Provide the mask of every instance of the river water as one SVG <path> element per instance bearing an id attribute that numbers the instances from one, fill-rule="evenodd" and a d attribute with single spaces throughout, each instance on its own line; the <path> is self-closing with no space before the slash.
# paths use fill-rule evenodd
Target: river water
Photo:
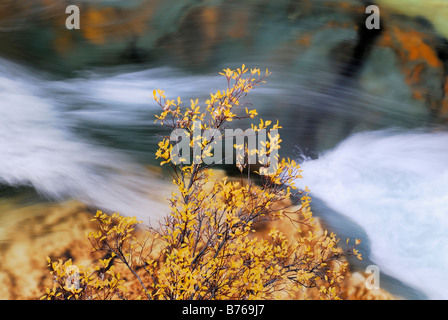
<path id="1" fill-rule="evenodd" d="M 332 6 L 316 0 L 314 6 L 304 1 L 281 1 L 275 5 L 265 1 L 246 3 L 237 9 L 236 3 L 212 5 L 205 8 L 190 6 L 186 0 L 183 7 L 165 11 L 167 21 L 183 10 L 190 13 L 184 15 L 176 29 L 165 24 L 153 17 L 151 27 L 141 31 L 139 41 L 131 51 L 133 59 L 123 58 L 123 49 L 128 44 L 117 30 L 104 23 L 104 29 L 120 38 L 119 44 L 86 34 L 59 39 L 54 35 L 62 31 L 54 26 L 54 6 L 12 11 L 11 16 L 18 15 L 25 23 L 17 24 L 18 34 L 13 34 L 14 18 L 4 19 L 0 26 L 3 56 L 0 60 L 0 175 L 2 197 L 6 198 L 30 188 L 43 200 L 62 201 L 66 199 L 77 199 L 93 207 L 127 214 L 158 218 L 166 214 L 166 205 L 160 200 L 170 189 L 162 173 L 146 169 L 157 166 L 154 155 L 161 134 L 167 133 L 154 124 L 154 114 L 158 111 L 151 91 L 159 87 L 172 97 L 205 99 L 209 93 L 226 86 L 219 74 L 220 69 L 244 64 L 269 69 L 272 73 L 266 84 L 256 89 L 247 102 L 255 105 L 263 119 L 280 120 L 283 143 L 282 154 L 302 161 L 304 179 L 298 184 L 310 187 L 315 211 L 342 237 L 363 238 L 364 268 L 368 264 L 378 265 L 384 277 L 383 285 L 394 293 L 407 298 L 447 299 L 448 240 L 445 235 L 448 230 L 448 134 L 444 123 L 409 87 L 395 51 L 375 43 L 375 37 L 365 40 L 349 23 L 356 25 L 360 13 L 335 1 Z M 140 17 L 133 10 L 129 19 L 119 18 L 117 11 L 108 11 L 110 24 L 126 26 Z M 443 82 L 424 79 L 426 93 L 431 97 L 443 86 Z M 72 52 L 41 46 L 51 39 L 58 47 L 70 46 Z M 422 20 L 400 17 L 406 23 L 417 29 Z M 169 49 L 177 52 L 166 57 L 157 52 Z M 364 48 L 361 57 L 354 55 L 358 47 Z M 224 18 L 232 12 L 238 18 Z M 105 8 L 115 6 L 111 3 L 104 3 Z M 41 30 L 34 30 L 32 26 L 43 26 Z"/>

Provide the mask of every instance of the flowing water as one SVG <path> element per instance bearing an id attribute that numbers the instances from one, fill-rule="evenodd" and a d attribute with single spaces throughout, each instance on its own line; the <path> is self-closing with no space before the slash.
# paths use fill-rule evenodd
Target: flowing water
<path id="1" fill-rule="evenodd" d="M 415 287 L 432 299 L 448 299 L 447 289 L 448 279 L 446 274 L 448 241 L 446 234 L 448 227 L 447 211 L 448 197 L 448 132 L 429 132 L 386 130 L 358 133 L 353 135 L 343 141 L 336 147 L 321 154 L 318 159 L 303 162 L 304 178 L 299 184 L 309 186 L 312 194 L 333 210 L 348 218 L 362 228 L 369 244 L 368 258 L 380 267 L 381 271 Z M 351 234 L 359 237 L 360 231 Z"/>
<path id="2" fill-rule="evenodd" d="M 38 39 L 44 43 L 52 32 L 32 29 L 53 15 L 47 14 L 34 21 L 22 15 L 23 38 L 11 40 L 12 19 L 0 23 L 0 36 L 8 35 L 2 52 L 9 58 L 0 58 L 0 194 L 4 199 L 27 188 L 35 190 L 42 201 L 76 199 L 92 207 L 143 217 L 160 218 L 168 209 L 162 198 L 170 192 L 168 180 L 153 168 L 157 166 L 154 155 L 160 135 L 167 133 L 154 124 L 154 114 L 158 109 L 152 98 L 152 89 L 161 88 L 172 98 L 180 96 L 184 102 L 194 98 L 206 99 L 209 92 L 222 88 L 225 83 L 217 74 L 221 68 L 242 65 L 268 67 L 273 74 L 265 85 L 256 89 L 247 102 L 253 104 L 264 119 L 280 119 L 283 144 L 280 155 L 301 158 L 304 172 L 300 185 L 309 187 L 314 200 L 313 208 L 340 236 L 361 237 L 366 263 L 378 265 L 383 275 L 383 285 L 398 295 L 408 298 L 448 299 L 447 287 L 448 245 L 448 134 L 445 126 L 425 104 L 414 97 L 405 80 L 393 51 L 376 45 L 364 65 L 351 62 L 351 51 L 357 40 L 355 28 L 326 26 L 333 17 L 341 24 L 350 21 L 353 12 L 343 6 L 339 10 L 316 1 L 319 14 L 307 16 L 311 11 L 295 11 L 302 1 L 280 1 L 275 5 L 249 3 L 240 7 L 235 30 L 225 24 L 223 15 L 237 5 L 221 5 L 216 12 L 209 9 L 199 13 L 196 21 L 185 19 L 173 37 L 171 23 L 154 22 L 161 29 L 147 31 L 143 44 L 150 43 L 155 31 L 167 31 L 170 47 L 178 56 L 136 64 L 110 63 L 106 66 L 98 64 L 98 56 L 112 57 L 113 48 L 101 43 L 97 47 L 80 41 L 81 53 L 62 55 L 52 64 L 54 49 L 37 47 Z M 165 12 L 167 20 L 181 10 L 174 6 Z M 95 58 L 94 66 L 76 67 L 88 58 Z M 186 37 L 192 44 L 182 46 L 172 38 Z M 94 43 L 102 41 L 101 34 L 88 34 Z M 127 25 L 128 20 L 120 20 L 115 13 L 113 23 Z M 428 89 L 443 87 L 440 83 L 433 85 L 428 77 Z M 57 69 L 75 69 L 57 74 L 49 65 Z M 33 52 L 27 52 L 22 48 L 29 42 Z M 310 41 L 305 35 L 317 28 Z M 21 59 L 10 59 L 20 51 Z M 206 30 L 195 34 L 204 23 Z M 220 31 L 230 37 L 219 38 Z M 248 123 L 237 125 L 245 129 Z"/>
<path id="3" fill-rule="evenodd" d="M 70 94 L 59 96 L 46 91 L 50 87 L 54 89 L 62 84 L 56 83 L 52 84 L 36 77 L 16 65 L 3 60 L 1 68 L 0 84 L 2 107 L 0 111 L 1 135 L 0 182 L 11 187 L 30 186 L 44 197 L 56 200 L 74 198 L 99 208 L 118 211 L 129 214 L 131 210 L 141 212 L 154 205 L 149 199 L 148 194 L 163 193 L 163 188 L 153 183 L 154 177 L 146 174 L 147 170 L 125 153 L 117 151 L 75 135 L 70 128 L 76 125 L 76 116 L 71 116 L 72 112 L 65 102 L 70 100 Z M 104 122 L 107 123 L 108 115 L 104 112 Z M 64 108 L 59 104 L 64 100 Z"/>

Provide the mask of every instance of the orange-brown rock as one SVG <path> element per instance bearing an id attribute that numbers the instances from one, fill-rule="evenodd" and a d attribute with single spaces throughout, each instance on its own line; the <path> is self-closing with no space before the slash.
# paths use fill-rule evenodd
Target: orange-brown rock
<path id="1" fill-rule="evenodd" d="M 52 280 L 45 257 L 71 259 L 74 263 L 88 265 L 94 261 L 94 257 L 90 254 L 91 246 L 85 235 L 90 231 L 95 230 L 96 226 L 91 220 L 93 216 L 82 204 L 74 201 L 59 203 L 34 204 L 27 206 L 19 206 L 9 199 L 0 201 L 0 206 L 4 214 L 0 215 L 0 258 L 2 262 L 0 266 L 0 299 L 39 299 L 45 289 L 52 286 Z M 394 297 L 383 290 L 368 290 L 365 286 L 365 277 L 359 273 L 350 274 L 343 287 L 344 294 L 342 298 L 351 299 L 394 299 Z M 274 226 L 283 232 L 291 239 L 299 235 L 296 228 L 286 219 L 267 223 L 258 227 L 258 236 L 263 236 Z M 118 264 L 116 267 L 127 281 L 128 294 L 131 299 L 141 295 L 141 289 L 135 278 L 127 271 L 123 265 Z M 141 238 L 146 236 L 145 230 L 140 230 L 137 236 Z M 304 224 L 300 226 L 302 232 L 306 233 L 308 226 Z M 314 217 L 314 223 L 323 226 L 320 220 Z M 285 294 L 284 299 L 299 298 L 303 297 L 291 297 Z M 155 248 L 153 252 L 157 252 L 160 248 Z M 312 294 L 307 298 L 313 298 Z M 218 176 L 222 174 L 218 172 Z"/>

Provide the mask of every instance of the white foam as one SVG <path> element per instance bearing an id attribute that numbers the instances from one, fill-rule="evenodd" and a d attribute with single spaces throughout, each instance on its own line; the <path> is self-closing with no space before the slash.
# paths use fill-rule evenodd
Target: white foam
<path id="1" fill-rule="evenodd" d="M 166 213 L 167 207 L 162 198 L 169 193 L 166 185 L 153 177 L 148 171 L 124 154 L 83 140 L 66 130 L 67 119 L 54 108 L 55 103 L 49 98 L 44 97 L 42 79 L 34 78 L 19 66 L 3 61 L 0 79 L 0 182 L 13 186 L 30 185 L 46 197 L 57 200 L 67 197 L 74 198 L 101 209 L 120 212 L 125 214 L 157 218 Z"/>
<path id="2" fill-rule="evenodd" d="M 216 90 L 224 84 L 222 77 L 203 75 L 199 76 L 185 75 L 170 67 L 160 67 L 156 68 L 138 71 L 128 71 L 117 69 L 110 72 L 99 70 L 81 75 L 77 78 L 49 83 L 49 89 L 63 95 L 63 99 L 69 99 L 73 102 L 78 102 L 84 106 L 79 109 L 71 112 L 71 116 L 82 121 L 86 120 L 97 122 L 99 118 L 103 124 L 139 124 L 150 125 L 154 123 L 154 118 L 144 121 L 145 115 L 149 115 L 149 111 L 160 109 L 154 100 L 152 92 L 155 88 L 165 90 L 167 98 L 175 99 L 180 95 L 186 105 L 190 104 L 190 99 L 204 96 L 206 99 L 208 93 Z"/>
<path id="3" fill-rule="evenodd" d="M 300 186 L 308 185 L 312 194 L 325 201 L 328 206 L 349 217 L 364 228 L 371 242 L 372 259 L 384 272 L 420 289 L 431 299 L 448 299 L 448 275 L 447 270 L 448 262 L 448 133 L 399 132 L 390 130 L 372 132 L 358 133 L 345 140 L 332 150 L 325 153 L 316 160 L 311 160 L 303 163 L 303 180 L 298 181 Z"/>
<path id="4" fill-rule="evenodd" d="M 154 89 L 166 89 L 167 98 L 174 99 L 180 95 L 188 106 L 191 98 L 209 98 L 208 93 L 225 87 L 225 79 L 218 75 L 188 75 L 170 67 L 162 67 L 130 72 L 129 67 L 96 70 L 84 73 L 72 79 L 54 80 L 39 76 L 36 72 L 0 58 L 0 182 L 14 186 L 21 185 L 30 185 L 47 197 L 57 200 L 66 197 L 76 198 L 92 205 L 127 214 L 158 216 L 166 214 L 169 206 L 159 201 L 170 194 L 171 185 L 153 177 L 142 167 L 122 152 L 84 139 L 74 133 L 84 128 L 102 131 L 112 135 L 125 134 L 135 126 L 150 127 L 155 119 L 150 112 L 159 108 L 151 96 Z M 114 131 L 115 125 L 121 129 Z M 126 141 L 133 138 L 130 134 Z"/>

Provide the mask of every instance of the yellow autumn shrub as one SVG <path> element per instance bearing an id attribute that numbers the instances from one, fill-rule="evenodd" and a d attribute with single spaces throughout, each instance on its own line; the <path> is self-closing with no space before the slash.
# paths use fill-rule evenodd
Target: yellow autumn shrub
<path id="1" fill-rule="evenodd" d="M 153 94 L 162 111 L 155 121 L 174 130 L 181 129 L 190 140 L 188 146 L 201 152 L 193 152 L 193 162 L 181 157 L 175 161 L 177 141 L 164 136 L 155 155 L 167 166 L 177 190 L 169 199 L 170 213 L 158 226 L 147 226 L 148 233 L 143 239 L 137 238 L 135 230 L 141 223 L 134 217 L 124 217 L 116 213 L 110 215 L 98 211 L 94 219 L 99 225 L 98 230 L 87 235 L 95 252 L 103 254 L 94 267 L 72 266 L 71 261 L 48 261 L 54 280 L 53 288 L 47 288 L 42 299 L 130 299 L 123 276 L 114 268 L 119 262 L 134 276 L 142 291 L 139 298 L 154 299 L 273 299 L 288 296 L 312 297 L 312 293 L 324 299 L 338 299 L 341 294 L 340 286 L 347 272 L 348 264 L 342 257 L 354 255 L 361 259 L 355 245 L 342 249 L 335 234 L 330 234 L 313 223 L 308 190 L 300 191 L 293 183 L 302 176 L 299 164 L 290 159 L 282 159 L 274 152 L 280 148 L 281 139 L 276 130 L 281 128 L 278 124 L 262 120 L 251 128 L 255 132 L 270 129 L 268 141 L 252 150 L 246 142 L 234 145 L 234 149 L 242 151 L 237 166 L 242 173 L 239 179 L 215 179 L 210 166 L 200 161 L 216 152 L 213 143 L 222 138 L 222 131 L 230 121 L 258 116 L 256 111 L 244 104 L 243 98 L 269 75 L 268 70 L 263 75 L 258 68 L 248 70 L 244 65 L 236 70 L 226 69 L 221 73 L 227 81 L 227 89 L 211 94 L 203 108 L 193 99 L 185 109 L 181 98 L 168 100 L 162 90 L 154 90 Z M 272 228 L 265 237 L 259 237 L 255 231 L 260 224 L 281 219 L 290 224 L 301 235 L 289 240 L 279 229 Z M 270 163 L 259 164 L 257 173 L 252 171 L 248 159 L 251 154 L 270 155 Z M 208 138 L 195 136 L 195 130 L 213 130 L 214 134 Z M 306 225 L 308 233 L 300 232 Z M 265 170 L 270 164 L 271 170 Z"/>

